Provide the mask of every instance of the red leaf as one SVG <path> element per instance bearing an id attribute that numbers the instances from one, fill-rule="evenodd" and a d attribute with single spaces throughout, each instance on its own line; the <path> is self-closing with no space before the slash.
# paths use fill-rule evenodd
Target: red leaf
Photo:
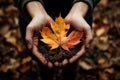
<path id="1" fill-rule="evenodd" d="M 80 39 L 82 38 L 83 34 L 84 33 L 79 31 L 73 30 L 68 36 L 66 40 L 62 42 L 62 45 L 61 43 L 62 48 L 69 51 L 69 48 L 74 48 L 74 45 L 76 45 L 80 43 Z"/>

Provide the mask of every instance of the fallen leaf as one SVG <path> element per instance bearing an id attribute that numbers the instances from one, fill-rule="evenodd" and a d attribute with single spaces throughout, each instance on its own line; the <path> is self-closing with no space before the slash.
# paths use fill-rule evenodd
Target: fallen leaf
<path id="1" fill-rule="evenodd" d="M 0 71 L 7 72 L 9 70 L 13 70 L 17 69 L 20 65 L 17 61 L 18 60 L 16 60 L 12 58 L 11 57 L 10 62 L 9 64 L 4 64 L 0 67 Z"/>
<path id="2" fill-rule="evenodd" d="M 80 43 L 80 39 L 82 38 L 83 34 L 83 32 L 77 31 L 76 30 L 72 31 L 68 36 L 67 39 L 63 42 L 61 46 L 62 46 L 62 48 L 66 49 L 64 50 L 69 50 L 69 48 L 74 48 L 74 45 L 78 45 L 76 44 Z"/>
<path id="3" fill-rule="evenodd" d="M 31 61 L 33 59 L 29 56 L 27 57 L 26 57 L 22 60 L 21 64 L 23 65 Z"/>
<path id="4" fill-rule="evenodd" d="M 102 29 L 98 29 L 96 32 L 96 35 L 99 36 L 100 36 L 105 33 L 105 29 L 104 28 L 100 28 Z"/>
<path id="5" fill-rule="evenodd" d="M 102 36 L 100 37 L 96 37 L 94 38 L 91 46 L 94 47 L 96 47 L 101 50 L 105 50 L 104 51 L 108 49 L 110 45 L 108 39 L 108 37 L 106 36 Z"/>
<path id="6" fill-rule="evenodd" d="M 114 70 L 115 72 L 114 68 L 108 68 L 103 71 L 110 74 L 114 74 Z"/>
<path id="7" fill-rule="evenodd" d="M 20 72 L 23 73 L 28 72 L 26 71 L 30 70 L 30 66 L 26 65 L 24 65 L 20 68 Z"/>
<path id="8" fill-rule="evenodd" d="M 0 27 L 0 34 L 5 35 L 8 31 L 10 27 L 10 25 L 8 24 L 6 24 Z"/>
<path id="9" fill-rule="evenodd" d="M 106 6 L 107 6 L 108 2 L 108 0 L 101 0 L 100 3 L 101 5 Z"/>
<path id="10" fill-rule="evenodd" d="M 93 66 L 89 64 L 84 61 L 80 61 L 79 64 L 79 66 L 86 70 L 94 69 L 93 68 Z"/>
<path id="11" fill-rule="evenodd" d="M 108 74 L 104 72 L 100 71 L 98 72 L 100 79 L 98 80 L 109 80 Z"/>
<path id="12" fill-rule="evenodd" d="M 57 36 L 47 27 L 43 27 L 41 32 L 40 32 L 42 37 L 44 38 L 40 40 L 42 41 L 47 44 L 48 44 L 49 47 L 50 45 L 51 49 L 54 49 L 58 47 L 60 43 L 58 40 Z"/>
<path id="13" fill-rule="evenodd" d="M 60 46 L 65 50 L 68 50 L 69 52 L 69 48 L 74 48 L 74 45 L 78 45 L 76 44 L 80 43 L 80 39 L 82 38 L 83 34 L 83 32 L 78 31 L 74 30 L 67 36 L 69 37 L 66 36 L 68 31 L 70 27 L 70 24 L 66 24 L 64 20 L 60 15 L 59 17 L 55 19 L 55 22 L 49 24 L 51 24 L 51 29 L 48 27 L 43 27 L 41 32 L 40 30 L 41 35 L 43 39 L 40 39 L 41 41 L 45 43 L 49 46 L 52 48 L 50 49 L 54 49 Z"/>
<path id="14" fill-rule="evenodd" d="M 61 39 L 67 36 L 66 35 L 70 27 L 70 24 L 66 24 L 64 20 L 60 15 L 58 18 L 57 17 L 54 23 L 51 23 L 51 27 L 55 34 L 58 38 L 59 40 L 63 40 Z"/>
<path id="15" fill-rule="evenodd" d="M 113 64 L 112 60 L 108 60 L 101 57 L 98 58 L 98 63 L 100 68 L 105 68 L 109 67 Z"/>

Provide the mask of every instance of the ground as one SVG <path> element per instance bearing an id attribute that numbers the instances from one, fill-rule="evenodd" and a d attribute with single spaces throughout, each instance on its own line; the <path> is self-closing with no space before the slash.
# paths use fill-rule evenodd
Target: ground
<path id="1" fill-rule="evenodd" d="M 93 22 L 92 27 L 94 38 L 92 42 L 90 47 L 84 55 L 80 58 L 77 70 L 77 80 L 120 80 L 120 68 L 119 70 L 120 64 L 120 17 L 120 1 L 118 0 L 101 0 L 99 4 L 95 7 L 93 17 Z M 17 19 L 18 14 L 17 10 L 13 5 L 13 1 L 11 0 L 0 0 L 0 80 L 40 80 L 39 75 L 38 68 L 39 70 L 37 63 L 29 56 L 29 52 L 26 49 L 22 40 L 19 29 L 18 22 L 18 17 Z"/>

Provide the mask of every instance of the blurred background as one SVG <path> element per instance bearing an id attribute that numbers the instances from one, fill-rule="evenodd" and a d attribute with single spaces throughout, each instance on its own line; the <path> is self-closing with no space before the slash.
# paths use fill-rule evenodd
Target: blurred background
<path id="1" fill-rule="evenodd" d="M 87 53 L 83 55 L 80 59 L 77 71 L 77 79 L 75 80 L 120 80 L 120 0 L 101 0 L 99 4 L 95 7 L 94 11 L 93 22 L 92 27 L 93 25 L 93 32 L 94 38 L 91 44 L 90 50 L 89 48 L 87 52 Z M 11 0 L 0 0 L 0 80 L 40 80 L 39 75 L 38 68 L 39 70 L 37 63 L 30 57 L 28 52 L 26 50 L 21 37 L 18 24 L 18 14 L 17 10 L 13 5 L 13 1 Z"/>

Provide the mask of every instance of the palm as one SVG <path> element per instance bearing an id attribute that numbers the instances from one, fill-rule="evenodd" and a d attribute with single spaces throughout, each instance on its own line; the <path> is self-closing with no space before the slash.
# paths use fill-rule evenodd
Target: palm
<path id="1" fill-rule="evenodd" d="M 48 63 L 47 61 L 44 57 L 39 51 L 37 47 L 38 44 L 39 32 L 43 26 L 48 25 L 46 24 L 50 24 L 48 23 L 54 21 L 48 16 L 40 17 L 42 16 L 37 16 L 35 17 L 34 17 L 27 27 L 26 32 L 26 41 L 28 45 L 28 47 L 32 52 L 43 64 L 48 65 L 48 67 L 50 67 L 51 69 L 52 65 L 49 61 Z"/>

